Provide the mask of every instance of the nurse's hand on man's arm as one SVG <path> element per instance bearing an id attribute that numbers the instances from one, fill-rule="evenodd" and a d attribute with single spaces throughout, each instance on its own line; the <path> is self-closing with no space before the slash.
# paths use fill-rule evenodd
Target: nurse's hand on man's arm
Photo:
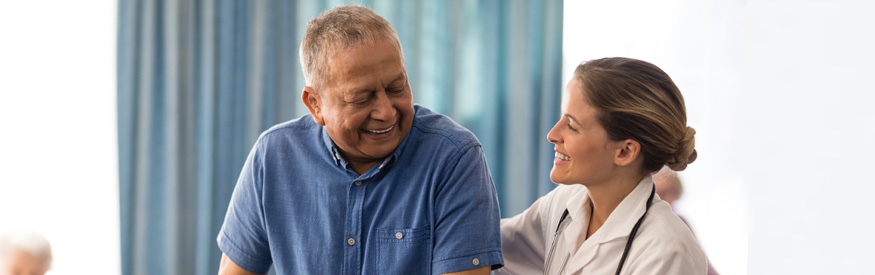
<path id="1" fill-rule="evenodd" d="M 218 275 L 258 275 L 255 273 L 251 273 L 240 267 L 236 264 L 229 258 L 223 253 L 221 260 Z"/>

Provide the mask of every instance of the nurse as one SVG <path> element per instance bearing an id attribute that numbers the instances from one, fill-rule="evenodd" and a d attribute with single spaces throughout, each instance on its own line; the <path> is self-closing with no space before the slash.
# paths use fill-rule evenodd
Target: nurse
<path id="1" fill-rule="evenodd" d="M 684 101 L 679 90 L 667 74 L 651 63 L 630 58 L 604 58 L 586 62 L 578 66 L 563 95 L 562 117 L 547 135 L 548 140 L 555 145 L 555 159 L 550 175 L 552 181 L 560 185 L 519 215 L 501 221 L 501 233 L 505 266 L 494 274 L 707 274 L 706 258 L 695 238 L 669 205 L 655 194 L 651 174 L 665 165 L 676 171 L 684 170 L 698 156 L 694 147 L 695 130 L 687 125 Z"/>

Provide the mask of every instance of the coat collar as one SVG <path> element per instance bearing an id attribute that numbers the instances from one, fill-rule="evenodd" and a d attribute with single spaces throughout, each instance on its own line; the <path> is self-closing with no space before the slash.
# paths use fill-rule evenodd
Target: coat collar
<path id="1" fill-rule="evenodd" d="M 652 178 L 648 175 L 640 181 L 630 194 L 626 196 L 623 200 L 611 214 L 599 230 L 576 251 L 572 251 L 570 257 L 564 270 L 566 274 L 574 274 L 590 263 L 600 253 L 599 249 L 602 244 L 621 238 L 627 238 L 634 225 L 645 211 L 644 205 L 649 197 L 653 186 Z M 588 192 L 579 192 L 566 201 L 566 207 L 569 211 L 569 215 L 575 222 L 568 227 L 563 235 L 564 240 L 566 244 L 576 244 L 578 238 L 582 236 L 585 231 L 591 217 L 591 199 Z M 655 197 L 654 202 L 658 201 L 658 197 Z M 619 260 L 619 254 L 615 257 Z"/>
<path id="2" fill-rule="evenodd" d="M 618 238 L 627 238 L 635 224 L 645 211 L 645 204 L 649 197 L 653 186 L 652 178 L 648 175 L 640 181 L 630 194 L 626 196 L 620 204 L 614 210 L 599 230 L 602 234 L 596 238 L 599 244 L 611 241 Z"/>

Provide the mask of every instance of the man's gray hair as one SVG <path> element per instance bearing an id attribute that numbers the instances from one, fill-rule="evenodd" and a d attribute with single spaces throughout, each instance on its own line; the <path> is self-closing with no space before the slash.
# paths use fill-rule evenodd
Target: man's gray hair
<path id="1" fill-rule="evenodd" d="M 8 231 L 0 235 L 0 259 L 4 260 L 13 252 L 17 251 L 26 252 L 41 260 L 43 264 L 47 267 L 51 266 L 52 258 L 52 253 L 49 241 L 41 234 L 34 231 Z"/>
<path id="2" fill-rule="evenodd" d="M 345 6 L 339 6 L 323 13 L 309 22 L 300 47 L 300 60 L 303 72 L 307 85 L 313 87 L 321 87 L 328 79 L 326 65 L 328 58 L 340 51 L 356 45 L 376 42 L 386 39 L 390 39 L 397 44 L 399 52 L 401 51 L 400 41 L 396 32 L 389 23 L 370 8 L 359 6 L 349 5 Z"/>

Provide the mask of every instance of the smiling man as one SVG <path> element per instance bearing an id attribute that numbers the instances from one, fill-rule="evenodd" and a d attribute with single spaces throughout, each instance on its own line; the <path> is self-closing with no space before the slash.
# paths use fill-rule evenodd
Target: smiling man
<path id="1" fill-rule="evenodd" d="M 223 254 L 219 274 L 264 274 L 272 265 L 278 274 L 486 274 L 502 265 L 497 196 L 480 144 L 470 132 L 446 117 L 414 104 L 398 36 L 388 22 L 368 8 L 341 5 L 310 21 L 301 46 L 301 63 L 307 83 L 301 98 L 311 114 L 273 127 L 262 134 L 246 161 L 235 189 L 218 241 Z"/>

